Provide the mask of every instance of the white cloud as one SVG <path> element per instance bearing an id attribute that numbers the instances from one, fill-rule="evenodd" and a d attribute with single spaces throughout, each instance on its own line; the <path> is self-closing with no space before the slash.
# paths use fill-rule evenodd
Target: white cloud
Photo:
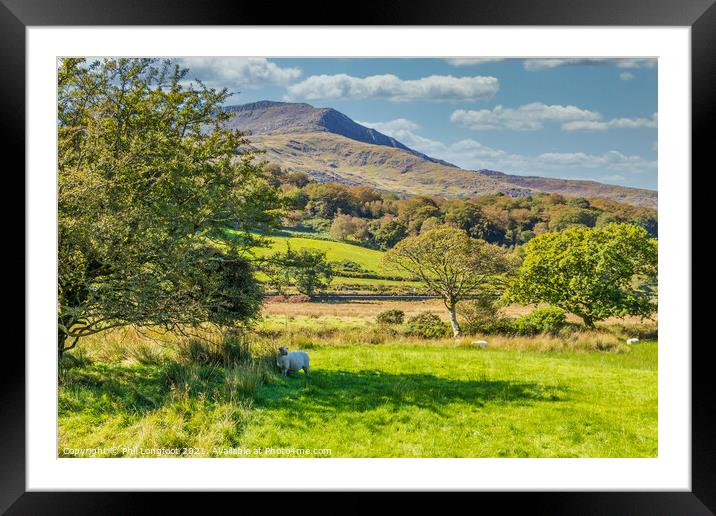
<path id="1" fill-rule="evenodd" d="M 533 156 L 518 154 L 485 145 L 474 139 L 465 139 L 452 143 L 446 143 L 416 134 L 419 125 L 413 121 L 402 118 L 384 122 L 359 122 L 363 125 L 374 128 L 397 139 L 409 147 L 432 157 L 445 160 L 467 170 L 489 169 L 503 171 L 507 173 L 568 177 L 577 172 L 595 171 L 612 172 L 597 179 L 605 182 L 624 183 L 630 181 L 626 174 L 655 171 L 657 162 L 613 150 L 600 154 L 592 154 L 581 152 L 568 153 L 548 152 Z"/>
<path id="2" fill-rule="evenodd" d="M 465 139 L 451 144 L 447 144 L 418 135 L 414 131 L 419 129 L 419 125 L 412 121 L 403 118 L 384 122 L 358 122 L 362 125 L 373 128 L 400 141 L 407 146 L 424 154 L 450 162 L 469 169 L 475 164 L 487 159 L 509 159 L 509 154 L 502 150 L 492 148 L 472 139 Z"/>
<path id="3" fill-rule="evenodd" d="M 607 170 L 622 171 L 637 171 L 656 168 L 657 164 L 656 160 L 647 160 L 635 155 L 627 155 L 615 150 L 611 150 L 602 154 L 589 154 L 581 152 L 569 153 L 558 153 L 554 152 L 546 153 L 537 156 L 537 161 L 541 163 L 553 166 L 564 166 L 584 168 L 599 168 Z"/>
<path id="4" fill-rule="evenodd" d="M 454 164 L 462 168 L 474 170 L 479 169 L 491 169 L 517 173 L 534 169 L 529 157 L 510 153 L 504 150 L 491 147 L 473 139 L 465 139 L 449 144 L 412 134 L 410 139 L 402 140 L 406 145 L 432 157 L 438 158 Z"/>
<path id="5" fill-rule="evenodd" d="M 445 155 L 448 148 L 446 145 L 440 142 L 426 138 L 415 133 L 420 127 L 416 122 L 401 118 L 384 122 L 357 122 L 362 125 L 375 129 L 398 140 L 410 148 L 434 157 L 441 157 Z"/>
<path id="6" fill-rule="evenodd" d="M 652 58 L 548 58 L 546 59 L 525 59 L 523 65 L 525 70 L 530 71 L 539 71 L 552 69 L 565 66 L 604 65 L 611 65 L 620 68 L 632 69 L 633 68 L 652 68 L 657 64 L 657 60 Z"/>
<path id="7" fill-rule="evenodd" d="M 393 133 L 405 131 L 413 131 L 419 129 L 420 127 L 416 122 L 402 118 L 384 122 L 369 122 L 355 121 L 358 123 L 367 127 L 375 129 L 389 136 L 395 137 Z"/>
<path id="8" fill-rule="evenodd" d="M 469 66 L 473 66 L 487 63 L 492 62 L 497 62 L 504 61 L 506 58 L 481 58 L 463 57 L 458 58 L 448 58 L 444 60 L 451 65 L 457 67 Z"/>
<path id="9" fill-rule="evenodd" d="M 651 118 L 620 118 L 604 121 L 600 113 L 570 105 L 548 105 L 537 102 L 514 108 L 509 108 L 499 105 L 492 109 L 472 110 L 456 110 L 451 114 L 450 121 L 461 126 L 477 131 L 486 130 L 509 130 L 526 131 L 543 129 L 546 123 L 559 123 L 564 131 L 602 131 L 613 128 L 656 128 L 658 124 L 657 113 L 653 114 Z"/>
<path id="10" fill-rule="evenodd" d="M 450 121 L 473 130 L 498 130 L 502 129 L 519 130 L 535 130 L 542 129 L 545 123 L 565 123 L 579 121 L 585 122 L 598 121 L 602 117 L 599 113 L 574 106 L 548 105 L 541 103 L 531 103 L 515 109 L 499 105 L 492 109 L 474 110 L 455 110 L 450 117 Z"/>
<path id="11" fill-rule="evenodd" d="M 442 159 L 468 169 L 493 169 L 508 173 L 567 177 L 578 171 L 596 170 L 615 173 L 611 176 L 630 174 L 656 170 L 657 162 L 633 155 L 626 155 L 618 151 L 613 150 L 600 154 L 591 154 L 582 152 L 568 153 L 549 152 L 534 156 L 512 153 L 484 145 L 475 140 L 469 139 L 450 144 L 432 141 L 430 145 L 425 145 L 417 149 L 433 157 Z M 617 182 L 623 181 L 612 178 Z"/>
<path id="12" fill-rule="evenodd" d="M 606 121 L 579 121 L 569 122 L 562 125 L 562 129 L 568 131 L 603 131 L 612 128 L 658 128 L 658 116 L 655 112 L 651 118 L 619 118 Z"/>
<path id="13" fill-rule="evenodd" d="M 265 58 L 203 57 L 186 57 L 177 60 L 179 64 L 189 68 L 188 80 L 199 79 L 208 86 L 218 88 L 225 87 L 232 89 L 239 87 L 255 87 L 268 84 L 286 85 L 300 77 L 303 72 L 298 68 L 283 68 Z"/>
<path id="14" fill-rule="evenodd" d="M 632 80 L 636 77 L 633 73 L 629 72 L 622 72 L 619 76 L 619 78 L 623 81 L 628 81 Z"/>
<path id="15" fill-rule="evenodd" d="M 416 101 L 420 100 L 437 101 L 473 101 L 491 98 L 499 89 L 499 82 L 496 78 L 487 76 L 461 77 L 435 75 L 414 80 L 403 80 L 393 74 L 377 75 L 361 78 L 341 74 L 312 76 L 296 84 L 289 86 L 286 100 L 349 99 L 381 99 L 393 101 Z"/>

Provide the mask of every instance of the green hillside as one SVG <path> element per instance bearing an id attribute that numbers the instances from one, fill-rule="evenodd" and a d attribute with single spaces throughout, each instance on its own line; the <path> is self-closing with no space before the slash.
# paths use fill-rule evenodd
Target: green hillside
<path id="1" fill-rule="evenodd" d="M 380 251 L 345 242 L 279 235 L 273 235 L 263 238 L 271 243 L 270 247 L 253 247 L 252 252 L 256 258 L 266 257 L 278 252 L 285 252 L 289 244 L 293 250 L 308 249 L 316 249 L 326 253 L 326 258 L 340 269 L 341 262 L 353 262 L 359 265 L 362 273 L 371 275 L 384 276 L 376 278 L 354 277 L 353 275 L 343 274 L 338 270 L 327 292 L 379 293 L 384 292 L 407 294 L 407 293 L 422 293 L 423 288 L 420 282 L 407 280 L 407 275 L 392 271 L 385 271 L 382 265 L 382 257 L 385 253 Z M 256 277 L 263 282 L 268 279 L 263 273 L 259 272 Z M 241 235 L 238 231 L 227 230 L 227 235 Z M 395 280 L 396 277 L 406 277 L 406 281 Z"/>
<path id="2" fill-rule="evenodd" d="M 267 256 L 277 252 L 285 252 L 289 243 L 293 250 L 306 249 L 316 249 L 326 252 L 327 260 L 333 262 L 352 261 L 359 264 L 367 272 L 379 274 L 384 272 L 381 265 L 381 260 L 384 253 L 381 251 L 370 249 L 364 247 L 343 242 L 281 236 L 271 236 L 266 238 L 272 242 L 271 248 L 255 248 L 254 252 L 257 257 Z"/>

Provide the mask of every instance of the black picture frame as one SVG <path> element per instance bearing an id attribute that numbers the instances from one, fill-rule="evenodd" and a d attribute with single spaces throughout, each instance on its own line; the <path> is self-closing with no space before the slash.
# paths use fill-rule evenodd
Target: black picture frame
<path id="1" fill-rule="evenodd" d="M 693 189 L 693 181 L 713 167 L 709 128 L 714 118 L 716 94 L 716 0 L 501 0 L 385 1 L 371 5 L 361 1 L 360 8 L 340 14 L 334 2 L 281 4 L 253 2 L 150 0 L 0 0 L 0 50 L 4 79 L 1 83 L 0 111 L 5 163 L 14 158 L 15 170 L 25 169 L 25 31 L 28 26 L 137 25 L 395 25 L 674 26 L 691 27 L 692 53 L 692 207 L 704 203 L 707 189 Z M 522 506 L 537 514 L 716 514 L 716 403 L 711 385 L 712 367 L 708 354 L 712 342 L 692 339 L 692 486 L 690 492 L 556 492 L 451 494 L 451 507 L 465 504 L 464 496 L 479 497 L 480 505 L 495 501 L 507 509 Z M 95 514 L 99 512 L 132 514 L 146 510 L 159 497 L 163 513 L 186 507 L 188 493 L 134 493 L 26 492 L 25 431 L 25 355 L 20 345 L 6 346 L 3 354 L 6 366 L 0 378 L 0 433 L 3 453 L 0 462 L 0 511 L 9 514 Z M 374 494 L 351 493 L 341 505 L 353 511 L 368 510 L 375 505 Z M 313 512 L 320 509 L 311 493 L 293 493 L 292 507 L 310 506 Z M 232 494 L 205 493 L 217 508 Z M 240 493 L 244 499 L 271 506 L 257 494 Z M 424 495 L 420 493 L 411 495 L 410 505 L 424 505 Z M 17 263 L 20 245 L 16 245 L 12 263 Z M 700 269 L 693 262 L 692 271 Z"/>

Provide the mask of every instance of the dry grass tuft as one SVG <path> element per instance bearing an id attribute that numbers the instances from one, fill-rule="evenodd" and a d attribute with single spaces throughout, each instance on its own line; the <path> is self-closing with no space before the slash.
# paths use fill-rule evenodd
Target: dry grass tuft
<path id="1" fill-rule="evenodd" d="M 629 347 L 623 340 L 609 332 L 599 331 L 591 332 L 576 332 L 566 336 L 557 336 L 546 334 L 534 336 L 505 336 L 487 335 L 462 338 L 456 344 L 461 347 L 477 347 L 473 342 L 479 340 L 484 340 L 488 342 L 487 349 L 493 349 L 540 352 L 567 352 L 590 351 L 627 352 Z"/>

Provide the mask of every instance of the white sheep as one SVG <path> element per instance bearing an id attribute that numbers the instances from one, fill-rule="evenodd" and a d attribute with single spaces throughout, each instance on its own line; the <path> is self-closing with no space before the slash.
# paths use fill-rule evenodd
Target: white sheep
<path id="1" fill-rule="evenodd" d="M 286 376 L 289 371 L 294 372 L 302 369 L 306 374 L 310 374 L 309 356 L 305 351 L 288 352 L 287 346 L 280 346 L 277 358 L 277 365 L 281 370 L 283 375 Z"/>
<path id="2" fill-rule="evenodd" d="M 627 344 L 631 345 L 639 342 L 639 339 L 637 338 L 628 338 L 626 341 Z"/>
<path id="3" fill-rule="evenodd" d="M 480 348 L 484 348 L 488 346 L 488 342 L 484 340 L 476 340 L 478 341 L 473 341 L 472 344 L 475 345 L 479 346 Z"/>

